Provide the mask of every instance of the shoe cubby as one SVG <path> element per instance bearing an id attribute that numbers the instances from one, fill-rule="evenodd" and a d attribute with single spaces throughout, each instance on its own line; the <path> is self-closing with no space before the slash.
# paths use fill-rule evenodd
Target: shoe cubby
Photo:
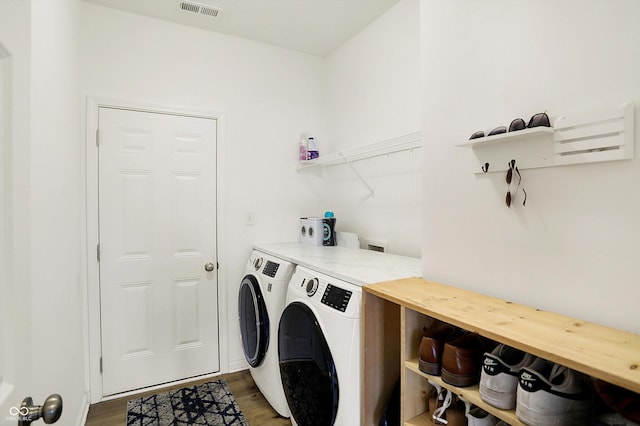
<path id="1" fill-rule="evenodd" d="M 404 348 L 403 355 L 403 365 L 402 378 L 406 384 L 410 384 L 411 388 L 407 394 L 413 394 L 420 392 L 420 404 L 405 404 L 404 410 L 405 425 L 418 426 L 431 425 L 427 411 L 426 399 L 433 387 L 441 387 L 450 391 L 464 401 L 477 406 L 512 425 L 525 425 L 516 418 L 515 410 L 502 410 L 485 403 L 480 397 L 479 386 L 475 385 L 467 387 L 457 387 L 447 383 L 439 376 L 429 375 L 419 370 L 419 346 L 422 335 L 422 327 L 429 322 L 430 317 L 407 307 L 400 307 L 401 315 L 401 347 Z"/>
<path id="2" fill-rule="evenodd" d="M 362 425 L 377 425 L 397 380 L 401 379 L 401 417 L 403 426 L 420 426 L 431 425 L 428 409 L 428 400 L 433 384 L 446 388 L 464 400 L 478 406 L 511 425 L 524 425 L 517 418 L 514 410 L 502 410 L 481 401 L 478 385 L 463 388 L 450 385 L 437 376 L 429 375 L 419 370 L 419 348 L 423 327 L 431 317 L 556 363 L 635 392 L 640 392 L 640 335 L 634 334 L 468 291 L 417 278 L 409 278 L 364 286 L 363 294 L 362 333 L 363 352 L 362 375 Z"/>

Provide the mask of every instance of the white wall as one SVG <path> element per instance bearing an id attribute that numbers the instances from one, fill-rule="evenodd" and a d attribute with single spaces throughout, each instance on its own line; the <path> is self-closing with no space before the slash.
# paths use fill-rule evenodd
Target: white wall
<path id="1" fill-rule="evenodd" d="M 640 29 L 637 25 L 640 3 L 630 0 L 575 0 L 542 4 L 538 1 L 422 1 L 421 5 L 423 116 L 425 139 L 423 174 L 423 277 L 580 318 L 640 333 L 640 314 L 636 304 L 640 297 L 638 260 L 640 256 L 640 194 L 636 186 L 640 179 L 639 160 L 537 169 L 521 171 L 529 197 L 525 208 L 518 204 L 509 210 L 504 203 L 506 188 L 503 173 L 475 176 L 471 168 L 473 153 L 453 146 L 465 142 L 474 131 L 507 124 L 520 115 L 526 120 L 535 113 L 546 110 L 552 117 L 592 108 L 614 106 L 630 99 L 640 107 Z M 636 152 L 640 134 L 636 129 Z M 640 113 L 636 108 L 636 124 Z"/>
<path id="2" fill-rule="evenodd" d="M 324 136 L 322 89 L 323 64 L 321 58 L 182 26 L 81 2 L 80 72 L 83 95 L 96 96 L 179 107 L 222 111 L 226 113 L 225 133 L 218 138 L 220 187 L 218 227 L 221 274 L 220 286 L 224 288 L 228 300 L 221 300 L 221 308 L 226 315 L 226 331 L 229 337 L 228 347 L 223 347 L 222 361 L 227 357 L 230 369 L 245 367 L 239 333 L 237 314 L 237 294 L 247 258 L 254 243 L 262 241 L 293 241 L 297 239 L 298 219 L 309 206 L 314 206 L 316 202 L 296 174 L 298 138 L 305 131 Z M 245 212 L 254 212 L 255 226 L 245 226 Z"/>
<path id="3" fill-rule="evenodd" d="M 402 0 L 385 14 L 326 58 L 327 139 L 318 138 L 321 154 L 361 146 L 412 133 L 421 130 L 419 0 Z M 391 253 L 420 257 L 421 202 L 420 179 L 421 172 L 420 149 L 412 152 L 392 155 L 353 163 L 355 167 L 375 192 L 371 197 L 368 190 L 347 166 L 330 167 L 314 175 L 305 171 L 300 174 L 310 185 L 318 183 L 312 180 L 321 178 L 322 210 L 313 214 L 322 214 L 324 210 L 333 210 L 337 218 L 337 230 L 358 233 L 362 242 L 368 238 L 388 241 L 388 249 Z"/>
<path id="4" fill-rule="evenodd" d="M 31 50 L 31 150 L 30 155 L 31 177 L 30 195 L 31 213 L 31 255 L 33 367 L 33 400 L 40 405 L 52 392 L 61 394 L 64 401 L 62 424 L 77 424 L 81 419 L 87 400 L 85 376 L 85 351 L 83 309 L 86 299 L 86 282 L 81 254 L 83 245 L 82 194 L 83 189 L 81 100 L 78 90 L 77 44 L 78 36 L 77 14 L 78 0 L 55 1 L 33 0 L 31 14 L 32 41 Z"/>

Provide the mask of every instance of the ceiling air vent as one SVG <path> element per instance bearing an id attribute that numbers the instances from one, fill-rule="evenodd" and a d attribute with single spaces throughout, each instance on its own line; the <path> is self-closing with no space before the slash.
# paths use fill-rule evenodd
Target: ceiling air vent
<path id="1" fill-rule="evenodd" d="M 178 8 L 182 11 L 194 13 L 207 16 L 216 19 L 220 19 L 222 15 L 223 9 L 217 7 L 195 2 L 191 1 L 183 0 L 178 1 Z"/>

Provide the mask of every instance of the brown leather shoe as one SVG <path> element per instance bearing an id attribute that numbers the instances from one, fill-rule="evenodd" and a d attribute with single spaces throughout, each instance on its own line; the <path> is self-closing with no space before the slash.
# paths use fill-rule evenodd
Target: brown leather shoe
<path id="1" fill-rule="evenodd" d="M 452 404 L 450 408 L 446 410 L 446 418 L 448 426 L 468 426 L 468 420 L 465 414 L 465 403 L 458 399 Z"/>
<path id="2" fill-rule="evenodd" d="M 428 424 L 439 425 L 445 424 L 449 426 L 467 426 L 468 422 L 465 413 L 465 403 L 454 394 L 443 388 L 442 393 L 429 399 L 429 417 Z M 442 396 L 443 400 L 438 399 Z"/>
<path id="3" fill-rule="evenodd" d="M 423 336 L 420 343 L 419 352 L 419 367 L 420 371 L 433 375 L 441 375 L 441 365 L 443 349 L 445 343 L 458 337 L 461 333 L 458 328 L 433 318 L 431 324 L 423 328 Z"/>
<path id="4" fill-rule="evenodd" d="M 466 332 L 456 339 L 445 344 L 443 349 L 442 362 L 442 379 L 447 383 L 460 387 L 471 386 L 479 382 L 482 358 L 485 348 L 484 341 L 479 335 L 470 332 Z"/>

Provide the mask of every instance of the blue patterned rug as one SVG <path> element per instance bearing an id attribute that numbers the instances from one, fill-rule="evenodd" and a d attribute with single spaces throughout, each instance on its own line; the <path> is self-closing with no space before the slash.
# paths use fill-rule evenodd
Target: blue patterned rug
<path id="1" fill-rule="evenodd" d="M 227 384 L 226 380 L 221 379 L 212 382 L 128 401 L 127 406 L 127 426 L 180 426 L 185 425 L 228 426 L 249 426 Z"/>

